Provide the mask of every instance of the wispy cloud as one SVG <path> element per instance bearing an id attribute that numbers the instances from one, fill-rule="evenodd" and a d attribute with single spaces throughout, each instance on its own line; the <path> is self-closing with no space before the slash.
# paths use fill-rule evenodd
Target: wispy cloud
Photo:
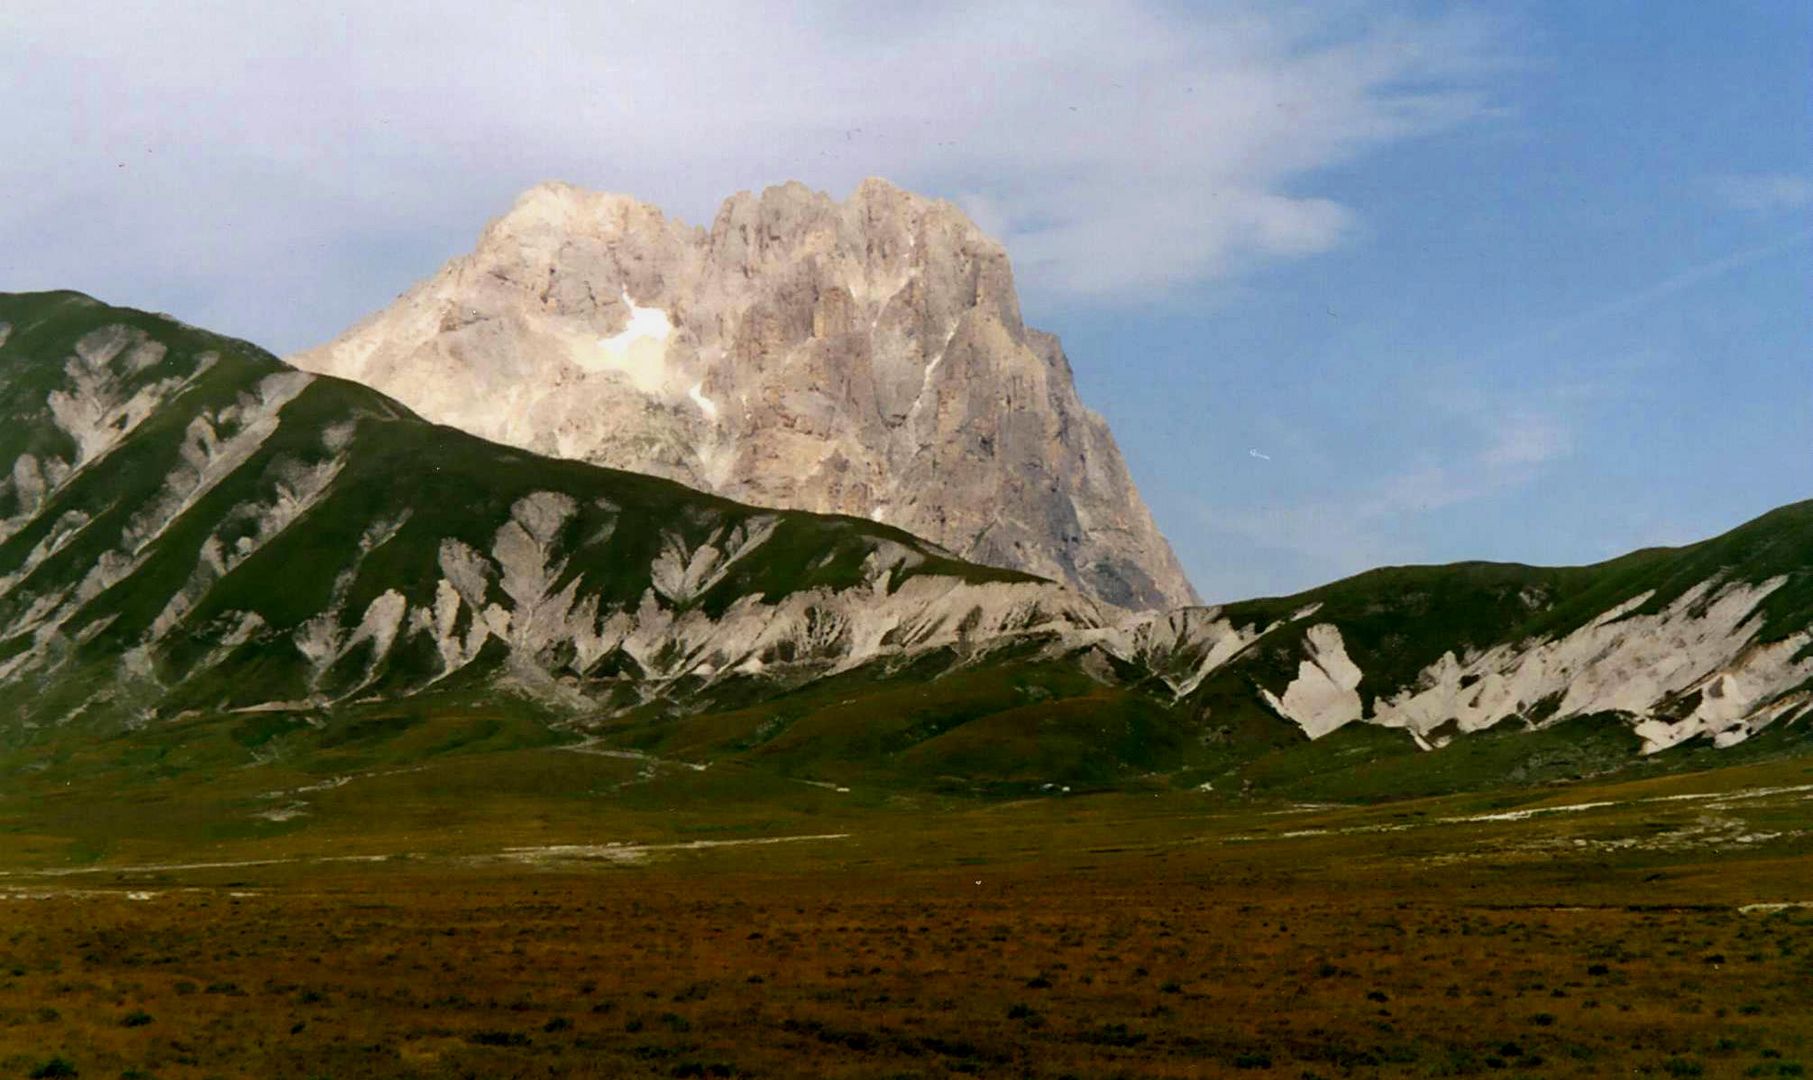
<path id="1" fill-rule="evenodd" d="M 1432 556 L 1423 546 L 1430 516 L 1459 505 L 1509 497 L 1540 481 L 1572 454 L 1577 413 L 1603 406 L 1609 394 L 1627 399 L 1642 388 L 1627 376 L 1603 385 L 1574 373 L 1562 382 L 1547 376 L 1539 387 L 1516 388 L 1506 381 L 1489 390 L 1472 379 L 1446 378 L 1432 369 L 1414 395 L 1423 402 L 1423 425 L 1432 434 L 1416 442 L 1425 448 L 1378 478 L 1338 492 L 1314 491 L 1247 508 L 1200 507 L 1199 527 L 1237 538 L 1241 545 L 1290 555 L 1294 568 L 1290 575 L 1264 585 L 1290 591 L 1382 564 L 1422 561 Z M 1469 356 L 1468 371 L 1524 370 L 1524 362 L 1600 323 L 1649 310 L 1717 280 L 1813 245 L 1813 226 L 1780 233 L 1775 239 L 1675 270 L 1646 285 L 1584 307 Z M 1624 547 L 1696 539 L 1686 525 L 1665 523 L 1634 528 Z M 1213 595 L 1219 586 L 1212 567 L 1198 588 Z"/>
<path id="2" fill-rule="evenodd" d="M 1471 15 L 1420 16 L 1412 4 L 1364 11 L 1344 5 L 1159 2 L 932 4 L 912 9 L 826 3 L 485 3 L 474 0 L 402 0 L 376 5 L 228 4 L 181 0 L 155 5 L 14 0 L 0 8 L 0 79 L 10 116 L 0 134 L 0 286 L 88 285 L 140 303 L 172 303 L 287 347 L 339 329 L 355 296 L 369 309 L 464 243 L 520 189 L 550 176 L 638 195 L 699 221 L 729 192 L 794 178 L 841 193 L 869 174 L 963 201 L 999 231 L 1032 289 L 1086 300 L 1113 299 L 1236 274 L 1259 262 L 1313 255 L 1341 242 L 1363 211 L 1316 187 L 1319 171 L 1390 144 L 1453 127 L 1481 114 L 1495 28 Z"/>
<path id="3" fill-rule="evenodd" d="M 1684 268 L 1649 285 L 1615 296 L 1553 321 L 1533 332 L 1502 343 L 1485 351 L 1480 359 L 1493 359 L 1526 352 L 1532 347 L 1552 344 L 1594 324 L 1652 307 L 1678 295 L 1740 270 L 1813 244 L 1813 226 L 1786 234 L 1769 242 L 1740 250 Z"/>
<path id="4" fill-rule="evenodd" d="M 1450 400 L 1430 402 L 1430 408 L 1468 431 L 1463 445 L 1441 455 L 1431 453 L 1375 480 L 1350 489 L 1240 509 L 1201 507 L 1199 525 L 1208 531 L 1238 537 L 1242 544 L 1291 555 L 1298 568 L 1290 578 L 1261 584 L 1276 591 L 1290 591 L 1386 564 L 1421 561 L 1429 557 L 1413 539 L 1414 525 L 1426 515 L 1458 505 L 1503 496 L 1527 487 L 1572 453 L 1574 440 L 1566 418 L 1554 412 L 1510 405 Z M 1234 567 L 1226 586 L 1249 592 L 1253 583 L 1243 576 L 1247 568 Z M 1198 581 L 1199 588 L 1211 596 L 1225 586 L 1221 580 Z"/>
<path id="5" fill-rule="evenodd" d="M 1813 207 L 1813 177 L 1784 173 L 1760 173 L 1717 177 L 1711 183 L 1712 194 L 1721 204 L 1736 210 L 1758 214 L 1800 210 Z"/>

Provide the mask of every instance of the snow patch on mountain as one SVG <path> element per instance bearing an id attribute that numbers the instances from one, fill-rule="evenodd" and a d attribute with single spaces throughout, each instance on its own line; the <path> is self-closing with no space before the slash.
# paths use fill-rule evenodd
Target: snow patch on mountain
<path id="1" fill-rule="evenodd" d="M 664 309 L 636 305 L 626 288 L 621 291 L 621 302 L 628 313 L 625 328 L 614 334 L 597 339 L 595 349 L 574 352 L 574 359 L 589 372 L 618 372 L 643 393 L 657 395 L 667 393 L 670 374 L 665 363 L 667 343 L 675 328 Z"/>

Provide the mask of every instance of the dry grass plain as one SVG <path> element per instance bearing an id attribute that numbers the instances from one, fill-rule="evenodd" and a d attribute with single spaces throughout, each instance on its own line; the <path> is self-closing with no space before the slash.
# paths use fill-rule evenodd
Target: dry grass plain
<path id="1" fill-rule="evenodd" d="M 373 814 L 364 834 L 336 821 L 347 786 L 319 797 L 318 827 L 207 845 L 206 866 L 18 859 L 0 875 L 0 1077 L 894 1077 L 1799 1076 L 1813 1060 L 1813 906 L 1813 764 L 1790 761 L 1648 780 L 1349 807 L 1204 802 L 1176 793 L 838 809 L 837 793 L 804 791 L 807 802 L 759 816 L 746 804 L 736 841 L 788 835 L 820 839 L 698 846 L 700 809 L 606 807 L 585 821 L 543 817 L 538 841 L 601 845 L 616 835 L 645 845 L 505 851 L 505 829 L 462 817 L 461 842 L 424 850 L 425 820 L 374 786 L 341 809 Z M 333 861 L 357 834 L 367 861 Z"/>

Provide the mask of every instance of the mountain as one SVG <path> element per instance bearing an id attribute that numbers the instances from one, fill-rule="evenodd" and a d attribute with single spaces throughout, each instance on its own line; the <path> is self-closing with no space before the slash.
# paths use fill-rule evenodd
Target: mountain
<path id="1" fill-rule="evenodd" d="M 367 387 L 297 371 L 250 345 L 69 293 L 0 296 L 0 537 L 0 719 L 16 731 L 87 717 L 135 724 L 197 711 L 312 710 L 427 693 L 483 698 L 501 687 L 568 712 L 654 697 L 678 699 L 697 686 L 746 677 L 774 686 L 859 664 L 1100 621 L 1094 603 L 1027 575 L 966 564 L 896 528 L 856 519 L 754 509 L 662 480 L 536 456 L 429 423 Z"/>
<path id="2" fill-rule="evenodd" d="M 1564 779 L 1622 768 L 1678 748 L 1667 760 L 1683 766 L 1748 743 L 1754 753 L 1808 753 L 1813 741 L 1813 501 L 1779 509 L 1717 538 L 1681 548 L 1646 550 L 1593 566 L 1562 568 L 1480 563 L 1380 569 L 1296 595 L 1126 618 L 1115 624 L 1058 633 L 1034 655 L 1004 650 L 925 685 L 897 679 L 882 685 L 809 685 L 755 705 L 640 718 L 631 710 L 605 725 L 621 745 L 704 760 L 741 759 L 852 783 L 876 775 L 982 777 L 1038 788 L 1038 782 L 1107 783 L 1139 776 L 1214 788 L 1277 784 L 1300 795 L 1392 797 L 1517 781 Z"/>
<path id="3" fill-rule="evenodd" d="M 669 481 L 521 451 L 431 423 L 367 386 L 298 371 L 249 344 L 68 292 L 0 296 L 0 748 L 231 727 L 230 752 L 251 757 L 276 730 L 321 741 L 404 739 L 393 761 L 468 745 L 456 738 L 408 749 L 407 732 L 451 714 L 489 723 L 508 713 L 546 738 L 582 738 L 608 752 L 748 767 L 802 780 L 1037 791 L 1070 784 L 1250 785 L 1344 797 L 1583 775 L 1648 759 L 1690 763 L 1706 753 L 1806 753 L 1813 715 L 1813 502 L 1785 507 L 1712 540 L 1569 569 L 1481 563 L 1381 569 L 1292 596 L 1136 615 L 1020 572 L 968 563 L 895 527 L 860 518 L 752 508 Z"/>
<path id="4" fill-rule="evenodd" d="M 1600 714 L 1626 720 L 1648 753 L 1703 736 L 1719 746 L 1733 746 L 1778 721 L 1799 721 L 1813 712 L 1813 501 L 1778 509 L 1717 538 L 1680 548 L 1650 549 L 1587 567 L 1547 568 L 1485 563 L 1379 569 L 1289 598 L 1232 605 L 1228 619 L 1275 626 L 1294 612 L 1293 629 L 1249 656 L 1264 704 L 1314 737 L 1356 720 L 1406 731 L 1423 746 L 1436 747 L 1512 718 L 1533 726 Z"/>
<path id="5" fill-rule="evenodd" d="M 370 384 L 431 420 L 534 452 L 661 476 L 753 505 L 859 516 L 896 525 L 976 563 L 1024 570 L 1123 608 L 1162 609 L 1197 602 L 1184 573 L 1142 502 L 1105 422 L 1080 402 L 1059 340 L 1022 323 L 1007 255 L 956 208 L 870 179 L 843 203 L 796 183 L 727 199 L 709 228 L 690 227 L 630 198 L 550 183 L 530 190 L 483 232 L 477 247 L 331 343 L 290 358 L 298 367 Z"/>

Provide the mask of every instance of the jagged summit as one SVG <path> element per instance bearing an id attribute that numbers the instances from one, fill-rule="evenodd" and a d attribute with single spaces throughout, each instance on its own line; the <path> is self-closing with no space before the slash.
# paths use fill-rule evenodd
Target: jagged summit
<path id="1" fill-rule="evenodd" d="M 300 367 L 372 384 L 433 420 L 527 449 L 672 478 L 700 489 L 759 505 L 863 516 L 900 526 L 971 560 L 1051 577 L 1118 606 L 1156 608 L 1194 602 L 1195 594 L 1141 501 L 1105 422 L 1081 404 L 1059 341 L 1023 324 L 1006 251 L 955 207 L 871 178 L 842 201 L 795 182 L 727 198 L 708 227 L 691 226 L 635 199 L 550 181 L 530 189 L 483 231 L 477 247 L 332 343 L 291 358 Z"/>

